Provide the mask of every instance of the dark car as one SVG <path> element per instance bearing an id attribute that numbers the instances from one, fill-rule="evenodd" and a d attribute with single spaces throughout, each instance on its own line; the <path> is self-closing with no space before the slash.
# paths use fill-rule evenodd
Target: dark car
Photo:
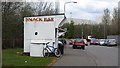
<path id="1" fill-rule="evenodd" d="M 61 38 L 61 40 L 59 37 L 58 45 L 59 51 L 60 49 L 61 54 L 64 54 L 64 47 L 66 44 L 66 40 Z"/>
<path id="2" fill-rule="evenodd" d="M 68 44 L 67 43 L 65 39 L 61 38 L 57 39 L 63 43 L 63 45 L 64 45 Z"/>
<path id="3" fill-rule="evenodd" d="M 76 39 L 73 44 L 73 49 L 80 47 L 80 48 L 84 50 L 86 45 L 85 44 L 84 39 Z"/>

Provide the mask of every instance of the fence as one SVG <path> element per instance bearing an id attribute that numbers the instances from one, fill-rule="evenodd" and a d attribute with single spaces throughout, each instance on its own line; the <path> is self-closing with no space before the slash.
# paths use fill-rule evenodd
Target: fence
<path id="1" fill-rule="evenodd" d="M 22 39 L 2 39 L 2 47 L 3 49 L 10 48 L 23 48 L 24 42 L 24 40 Z"/>

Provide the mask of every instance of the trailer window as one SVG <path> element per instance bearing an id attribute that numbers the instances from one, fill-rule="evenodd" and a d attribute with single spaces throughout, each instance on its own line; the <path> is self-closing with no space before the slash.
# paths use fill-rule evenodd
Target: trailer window
<path id="1" fill-rule="evenodd" d="M 39 32 L 35 32 L 35 35 L 39 34 L 37 33 Z"/>

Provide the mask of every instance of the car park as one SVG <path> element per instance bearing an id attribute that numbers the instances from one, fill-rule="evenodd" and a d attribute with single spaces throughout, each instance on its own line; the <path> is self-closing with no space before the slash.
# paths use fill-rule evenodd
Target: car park
<path id="1" fill-rule="evenodd" d="M 73 48 L 74 49 L 79 47 L 84 50 L 85 48 L 85 44 L 84 39 L 77 39 L 74 41 Z"/>

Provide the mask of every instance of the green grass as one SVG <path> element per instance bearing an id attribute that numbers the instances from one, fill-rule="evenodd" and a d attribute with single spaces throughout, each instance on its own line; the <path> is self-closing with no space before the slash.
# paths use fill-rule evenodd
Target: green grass
<path id="1" fill-rule="evenodd" d="M 20 53 L 24 51 L 21 49 L 17 49 L 19 48 L 15 49 L 7 49 L 3 50 L 2 60 L 3 64 L 3 66 L 46 66 L 50 63 L 51 63 L 52 60 L 56 59 L 56 57 L 48 57 L 44 58 L 34 57 L 26 56 L 22 56 Z M 28 62 L 25 62 L 26 61 Z"/>

